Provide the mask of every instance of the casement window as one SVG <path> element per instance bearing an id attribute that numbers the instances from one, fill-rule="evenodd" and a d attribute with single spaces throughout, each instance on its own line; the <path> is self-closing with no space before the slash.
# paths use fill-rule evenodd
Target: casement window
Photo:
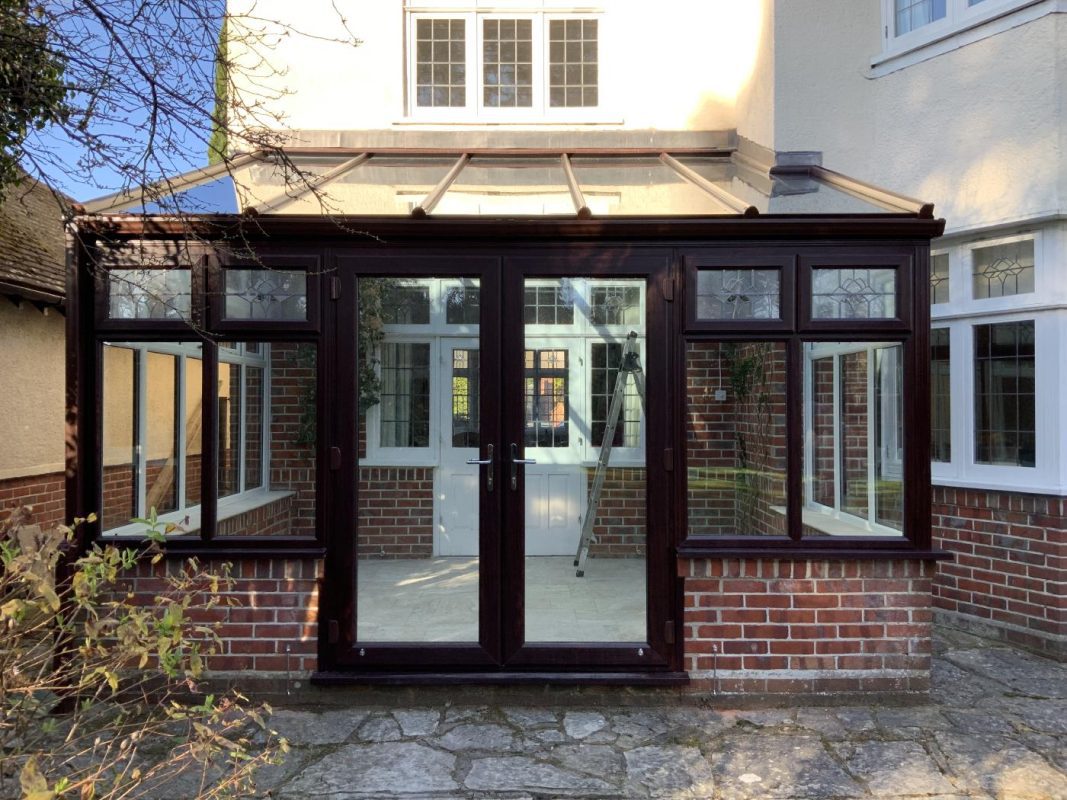
<path id="1" fill-rule="evenodd" d="M 205 446 L 202 433 L 203 346 L 198 343 L 113 342 L 103 344 L 104 407 L 103 436 L 104 493 L 102 530 L 107 534 L 140 533 L 142 527 L 130 524 L 132 518 L 146 518 L 153 510 L 162 518 L 195 529 L 201 497 L 201 459 Z M 233 343 L 219 344 L 217 475 L 218 498 L 238 498 L 266 487 L 270 462 L 270 343 Z"/>
<path id="2" fill-rule="evenodd" d="M 447 9 L 408 12 L 408 112 L 413 118 L 452 120 L 474 119 L 523 121 L 538 117 L 579 120 L 601 107 L 600 53 L 601 29 L 599 15 L 558 10 L 516 13 L 481 9 L 462 13 Z"/>
<path id="3" fill-rule="evenodd" d="M 887 54 L 903 51 L 926 44 L 989 21 L 1031 4 L 1030 0 L 883 0 L 883 35 Z"/>
<path id="4" fill-rule="evenodd" d="M 977 463 L 1025 467 L 1034 467 L 1036 462 L 1035 329 L 1033 320 L 975 325 L 974 330 L 975 459 Z"/>
<path id="5" fill-rule="evenodd" d="M 867 344 L 818 342 L 804 344 L 805 422 L 805 526 L 827 533 L 865 533 L 899 535 L 902 528 L 903 502 L 903 347 L 897 343 L 873 343 Z"/>

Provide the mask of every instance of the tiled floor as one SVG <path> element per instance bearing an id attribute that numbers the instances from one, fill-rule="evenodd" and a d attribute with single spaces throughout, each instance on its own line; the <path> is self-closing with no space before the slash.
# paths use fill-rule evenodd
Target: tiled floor
<path id="1" fill-rule="evenodd" d="M 478 638 L 478 560 L 473 558 L 436 558 L 419 560 L 367 560 L 358 562 L 357 639 L 364 642 L 475 642 Z M 572 557 L 527 557 L 526 562 L 526 642 L 645 642 L 645 563 L 643 559 L 590 559 L 583 578 L 576 578 Z"/>

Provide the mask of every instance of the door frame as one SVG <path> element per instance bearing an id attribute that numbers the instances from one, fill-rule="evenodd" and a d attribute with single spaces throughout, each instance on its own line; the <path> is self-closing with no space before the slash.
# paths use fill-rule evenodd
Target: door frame
<path id="1" fill-rule="evenodd" d="M 337 500 L 332 506 L 323 589 L 320 640 L 320 669 L 403 681 L 402 674 L 496 674 L 505 679 L 508 672 L 551 681 L 553 675 L 627 676 L 680 670 L 681 652 L 674 635 L 680 599 L 679 584 L 674 575 L 671 436 L 674 390 L 669 378 L 674 367 L 672 253 L 671 249 L 578 245 L 505 251 L 458 247 L 451 251 L 400 248 L 390 253 L 338 249 L 326 262 L 333 271 L 332 312 L 327 314 L 330 369 L 337 380 L 326 398 L 324 431 L 331 451 L 330 491 Z M 564 277 L 645 279 L 646 283 L 645 370 L 648 385 L 657 388 L 648 398 L 645 435 L 647 488 L 646 563 L 646 625 L 647 643 L 526 644 L 521 641 L 524 621 L 524 487 L 512 492 L 508 484 L 508 444 L 523 441 L 523 360 L 523 279 Z M 356 551 L 358 454 L 358 393 L 355 340 L 359 277 L 392 276 L 402 278 L 477 277 L 481 287 L 479 336 L 479 340 L 481 379 L 480 395 L 483 444 L 495 444 L 494 493 L 485 492 L 487 470 L 480 470 L 479 643 L 473 644 L 431 643 L 364 643 L 356 641 L 358 560 Z"/>

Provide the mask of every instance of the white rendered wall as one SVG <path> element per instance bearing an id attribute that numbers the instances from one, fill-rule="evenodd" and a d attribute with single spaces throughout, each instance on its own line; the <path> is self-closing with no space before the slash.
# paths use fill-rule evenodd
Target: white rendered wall
<path id="1" fill-rule="evenodd" d="M 824 165 L 935 203 L 938 215 L 947 218 L 949 234 L 1064 212 L 1067 183 L 1067 93 L 1067 14 L 1047 13 L 1013 28 L 1009 17 L 999 23 L 1005 30 L 925 60 L 921 51 L 906 60 L 872 69 L 871 62 L 882 52 L 880 3 L 873 0 L 777 0 L 775 18 L 775 113 L 773 146 L 778 150 L 822 150 Z M 1059 8 L 1048 1 L 1030 10 Z"/>
<path id="2" fill-rule="evenodd" d="M 737 127 L 736 103 L 754 68 L 766 0 L 738 3 L 733 0 L 661 0 L 653 5 L 622 0 L 605 0 L 599 3 L 573 5 L 576 10 L 601 10 L 600 57 L 601 106 L 596 124 L 579 126 L 633 130 L 721 131 Z M 270 110 L 284 118 L 284 127 L 293 130 L 374 130 L 403 128 L 412 124 L 405 102 L 405 6 L 402 0 L 337 0 L 335 5 L 347 17 L 349 28 L 363 43 L 355 48 L 325 41 L 342 33 L 330 0 L 258 0 L 254 4 L 257 29 L 278 29 L 268 21 L 279 20 L 318 38 L 288 33 L 269 50 L 270 66 L 250 70 L 270 96 Z M 502 0 L 493 7 L 525 9 L 542 7 L 542 0 L 520 3 Z M 517 113 L 517 126 L 543 127 L 543 121 Z M 230 0 L 228 7 L 235 14 L 252 6 L 251 0 Z M 558 0 L 544 1 L 546 11 L 569 8 Z M 474 1 L 449 4 L 449 10 L 475 7 Z M 241 44 L 231 43 L 231 53 L 237 58 Z"/>

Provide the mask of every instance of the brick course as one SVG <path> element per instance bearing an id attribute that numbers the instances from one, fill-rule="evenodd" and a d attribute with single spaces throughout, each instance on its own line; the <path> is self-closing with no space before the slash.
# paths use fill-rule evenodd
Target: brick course
<path id="1" fill-rule="evenodd" d="M 934 566 L 926 561 L 863 561 L 743 559 L 692 559 L 679 562 L 679 574 L 684 580 L 684 664 L 693 681 L 692 689 L 727 695 L 792 693 L 813 694 L 869 693 L 920 694 L 929 690 L 931 620 L 930 589 Z"/>
<path id="2" fill-rule="evenodd" d="M 947 622 L 1067 661 L 1067 498 L 992 491 L 934 486 L 932 512 L 934 546 L 954 554 L 954 560 L 941 563 L 934 585 L 934 603 Z"/>

